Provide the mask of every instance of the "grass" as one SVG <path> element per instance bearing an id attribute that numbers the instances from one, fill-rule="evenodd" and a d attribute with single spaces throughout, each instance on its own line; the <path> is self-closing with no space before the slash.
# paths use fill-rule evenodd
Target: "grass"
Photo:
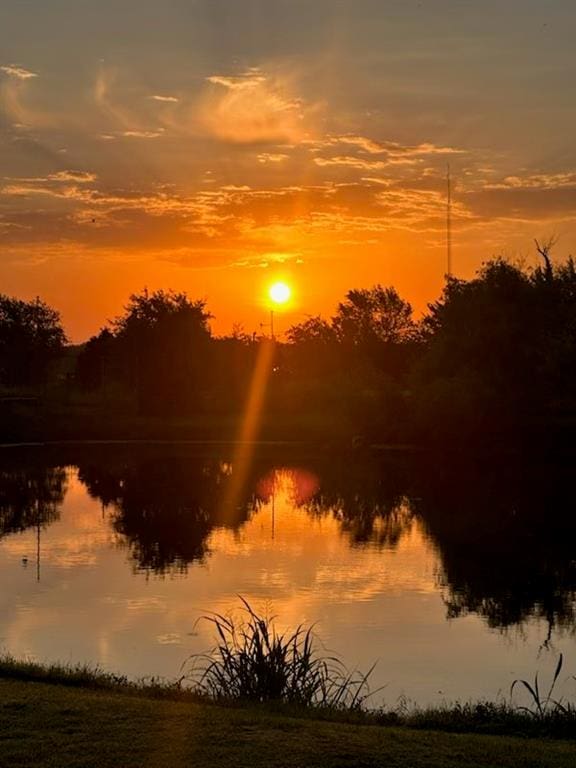
<path id="1" fill-rule="evenodd" d="M 566 703 L 561 699 L 554 698 L 553 694 L 563 665 L 563 654 L 560 653 L 552 680 L 547 693 L 543 695 L 540 690 L 539 677 L 537 672 L 532 684 L 525 680 L 519 678 L 513 682 L 511 688 L 511 697 L 516 686 L 523 686 L 530 696 L 532 707 L 520 706 L 520 710 L 527 713 L 543 723 L 553 718 L 561 720 L 571 720 L 576 722 L 576 707 L 570 703 Z"/>
<path id="2" fill-rule="evenodd" d="M 373 667 L 365 674 L 348 670 L 338 658 L 322 656 L 316 650 L 312 628 L 297 627 L 295 631 L 279 633 L 273 619 L 256 613 L 247 601 L 240 597 L 245 618 L 240 620 L 213 613 L 202 618 L 213 625 L 218 641 L 211 653 L 192 656 L 192 671 L 182 682 L 187 679 L 193 691 L 202 698 L 222 703 L 263 703 L 286 706 L 296 713 L 312 709 L 314 716 L 341 720 L 458 732 L 514 734 L 576 739 L 576 707 L 552 697 L 563 665 L 563 655 L 559 657 L 550 687 L 545 695 L 541 693 L 537 673 L 533 685 L 525 680 L 516 680 L 511 687 L 509 700 L 457 703 L 425 708 L 410 706 L 404 702 L 391 709 L 369 709 L 366 704 L 374 692 L 370 691 L 369 680 Z M 530 695 L 529 705 L 514 703 L 514 692 L 517 685 Z"/>
<path id="3" fill-rule="evenodd" d="M 367 698 L 371 695 L 368 682 L 372 669 L 365 674 L 347 670 L 339 658 L 322 656 L 317 653 L 312 628 L 301 625 L 291 632 L 278 633 L 272 618 L 257 614 L 247 601 L 240 596 L 245 618 L 239 620 L 219 614 L 211 614 L 202 618 L 213 625 L 219 641 L 211 653 L 191 656 L 192 666 L 188 676 L 194 690 L 207 697 L 218 701 L 233 700 L 256 702 L 282 702 L 303 707 L 318 707 L 348 711 L 363 710 Z"/>
<path id="4" fill-rule="evenodd" d="M 154 677 L 130 680 L 125 676 L 112 673 L 95 666 L 81 664 L 73 665 L 55 663 L 51 664 L 42 664 L 27 660 L 19 660 L 10 655 L 1 655 L 0 660 L 0 680 L 15 680 L 21 682 L 47 683 L 55 685 L 92 690 L 121 692 L 125 694 L 144 694 L 148 697 L 173 698 L 180 696 L 190 699 L 198 698 L 193 692 L 182 690 L 179 682 L 169 682 Z"/>
<path id="5" fill-rule="evenodd" d="M 229 708 L 212 705 L 152 698 L 143 690 L 124 695 L 119 688 L 98 690 L 0 678 L 0 765 L 42 768 L 118 768 L 178 768 L 192 765 L 196 768 L 218 768 L 226 766 L 261 768 L 273 765 L 282 768 L 342 768 L 346 766 L 389 766 L 397 768 L 454 768 L 459 765 L 507 768 L 566 768 L 576 765 L 576 744 L 569 742 L 471 734 L 458 734 L 320 721 L 309 713 L 307 718 L 294 718 L 261 706 Z"/>
<path id="6" fill-rule="evenodd" d="M 173 683 L 153 678 L 135 681 L 89 666 L 46 665 L 0 657 L 0 766 L 100 768 L 115 766 L 146 768 L 261 766 L 340 768 L 344 766 L 380 766 L 446 768 L 457 766 L 499 766 L 503 768 L 556 768 L 576 765 L 576 709 L 552 697 L 564 661 L 560 656 L 550 687 L 542 696 L 537 675 L 533 684 L 522 680 L 513 683 L 531 694 L 532 706 L 516 706 L 512 701 L 465 703 L 424 709 L 404 705 L 391 709 L 369 710 L 366 705 L 369 675 L 348 672 L 338 659 L 323 657 L 316 652 L 312 631 L 301 626 L 292 632 L 278 632 L 272 620 L 258 614 L 243 599 L 244 620 L 239 621 L 216 614 L 205 617 L 214 627 L 218 641 L 212 653 L 192 658 L 192 671 Z"/>
<path id="7" fill-rule="evenodd" d="M 393 708 L 372 710 L 360 706 L 348 707 L 317 704 L 306 706 L 297 701 L 283 701 L 279 699 L 249 700 L 222 696 L 215 701 L 214 696 L 196 688 L 187 686 L 183 678 L 173 683 L 154 678 L 131 681 L 124 677 L 86 666 L 45 665 L 4 656 L 0 658 L 0 685 L 8 686 L 13 683 L 19 690 L 28 683 L 38 689 L 38 684 L 46 684 L 54 690 L 77 689 L 80 696 L 91 692 L 103 694 L 120 695 L 124 700 L 131 698 L 213 707 L 217 703 L 217 709 L 228 712 L 248 709 L 260 717 L 275 716 L 359 726 L 394 727 L 403 731 L 419 731 L 424 730 L 458 734 L 492 735 L 576 741 L 576 708 L 567 706 L 551 708 L 542 716 L 537 716 L 533 710 L 507 702 L 476 702 L 454 703 L 431 707 L 416 707 L 404 703 Z"/>

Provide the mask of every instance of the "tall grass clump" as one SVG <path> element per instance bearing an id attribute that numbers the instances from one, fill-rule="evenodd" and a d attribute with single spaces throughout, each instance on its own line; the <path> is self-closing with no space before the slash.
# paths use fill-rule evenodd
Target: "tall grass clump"
<path id="1" fill-rule="evenodd" d="M 556 718 L 565 719 L 570 718 L 576 726 L 576 706 L 564 702 L 562 698 L 557 698 L 553 696 L 554 691 L 563 666 L 563 654 L 560 653 L 553 677 L 547 692 L 541 692 L 538 673 L 536 673 L 533 684 L 523 679 L 516 679 L 512 684 L 510 692 L 512 698 L 515 686 L 523 686 L 529 695 L 531 706 L 519 705 L 517 709 L 543 722 Z"/>
<path id="2" fill-rule="evenodd" d="M 303 707 L 323 707 L 342 710 L 362 710 L 367 698 L 372 694 L 367 683 L 373 667 L 365 674 L 348 670 L 338 657 L 321 655 L 317 652 L 312 627 L 298 626 L 294 631 L 278 632 L 273 617 L 260 616 L 245 599 L 241 598 L 244 617 L 240 620 L 218 614 L 210 614 L 201 618 L 214 626 L 218 640 L 215 648 L 210 653 L 194 655 L 190 658 L 191 668 L 186 676 L 196 692 L 215 700 L 233 700 L 257 702 L 281 702 Z"/>

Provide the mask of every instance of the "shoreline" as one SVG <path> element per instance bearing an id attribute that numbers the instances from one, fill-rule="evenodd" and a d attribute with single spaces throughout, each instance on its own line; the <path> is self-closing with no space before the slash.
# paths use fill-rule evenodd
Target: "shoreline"
<path id="1" fill-rule="evenodd" d="M 455 702 L 425 707 L 403 704 L 393 708 L 298 706 L 280 701 L 253 702 L 230 699 L 216 700 L 196 691 L 191 685 L 183 685 L 184 678 L 172 681 L 152 677 L 135 680 L 88 665 L 44 664 L 5 656 L 0 658 L 0 685 L 7 684 L 45 686 L 47 690 L 72 689 L 80 694 L 106 694 L 128 699 L 144 699 L 213 708 L 222 711 L 238 710 L 263 715 L 285 716 L 298 719 L 387 729 L 393 727 L 408 732 L 427 730 L 450 734 L 475 734 L 545 739 L 576 742 L 576 705 L 569 704 L 544 710 L 543 714 L 523 706 L 515 706 L 504 700 Z"/>
<path id="2" fill-rule="evenodd" d="M 0 679 L 0 763 L 25 768 L 50 768 L 73 765 L 88 768 L 180 768 L 193 765 L 197 768 L 268 768 L 272 765 L 284 768 L 328 768 L 394 766 L 398 768 L 456 768 L 462 766 L 497 766 L 501 768 L 572 768 L 576 761 L 576 744 L 571 741 L 521 735 L 490 735 L 486 733 L 450 733 L 428 728 L 415 729 L 325 720 L 315 716 L 303 717 L 259 707 L 227 707 L 123 695 L 117 692 L 67 688 L 59 685 Z"/>

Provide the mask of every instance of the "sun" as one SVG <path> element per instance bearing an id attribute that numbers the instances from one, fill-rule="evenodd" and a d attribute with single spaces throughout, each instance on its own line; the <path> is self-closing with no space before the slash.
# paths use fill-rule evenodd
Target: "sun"
<path id="1" fill-rule="evenodd" d="M 285 304 L 290 300 L 292 293 L 291 288 L 285 282 L 279 281 L 270 286 L 268 293 L 269 297 L 274 304 L 280 305 Z"/>

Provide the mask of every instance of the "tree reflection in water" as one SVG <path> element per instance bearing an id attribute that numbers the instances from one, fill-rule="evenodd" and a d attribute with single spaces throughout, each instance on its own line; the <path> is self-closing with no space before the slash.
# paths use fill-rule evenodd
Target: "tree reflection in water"
<path id="1" fill-rule="evenodd" d="M 403 536 L 411 531 L 414 520 L 410 478 L 406 471 L 408 464 L 404 461 L 377 461 L 374 456 L 335 456 L 316 465 L 316 470 L 321 480 L 319 491 L 307 506 L 309 513 L 315 516 L 331 515 L 339 524 L 352 546 L 373 545 L 380 547 L 395 548 Z"/>
<path id="2" fill-rule="evenodd" d="M 435 463 L 433 471 L 420 474 L 422 489 L 416 508 L 428 534 L 439 550 L 442 563 L 441 584 L 445 587 L 448 616 L 453 618 L 472 613 L 479 614 L 493 627 L 504 628 L 520 624 L 531 617 L 545 619 L 551 631 L 555 626 L 573 630 L 576 625 L 576 562 L 574 546 L 576 530 L 575 491 L 571 461 L 558 459 L 552 462 L 509 459 L 496 467 L 480 462 Z"/>
<path id="3" fill-rule="evenodd" d="M 449 619 L 472 613 L 482 616 L 491 627 L 504 628 L 518 625 L 533 617 L 543 618 L 549 626 L 572 630 L 576 627 L 576 559 L 573 546 L 576 532 L 575 495 L 571 462 L 556 459 L 552 462 L 512 459 L 497 464 L 463 459 L 444 461 L 426 454 L 400 455 L 340 454 L 302 456 L 262 453 L 257 457 L 242 497 L 232 511 L 221 504 L 233 469 L 221 451 L 209 457 L 187 449 L 165 446 L 147 447 L 119 446 L 94 449 L 69 449 L 56 456 L 33 455 L 5 462 L 0 470 L 0 537 L 57 520 L 66 488 L 66 466 L 76 464 L 87 491 L 110 511 L 110 524 L 128 546 L 136 568 L 160 574 L 184 572 L 190 563 L 206 561 L 212 530 L 223 527 L 236 532 L 264 504 L 272 503 L 280 482 L 292 505 L 314 518 L 329 516 L 336 520 L 351 546 L 395 547 L 417 522 L 437 550 L 440 559 L 439 586 L 443 591 Z"/>
<path id="4" fill-rule="evenodd" d="M 66 470 L 60 467 L 47 466 L 42 461 L 23 464 L 11 461 L 9 465 L 4 464 L 0 470 L 0 539 L 10 534 L 22 532 L 31 527 L 45 527 L 59 519 L 61 506 L 66 490 Z"/>
<path id="5" fill-rule="evenodd" d="M 111 512 L 111 521 L 114 528 L 128 544 L 138 569 L 164 574 L 170 572 L 185 572 L 189 564 L 195 561 L 204 561 L 208 553 L 207 541 L 214 528 L 225 527 L 236 531 L 248 518 L 252 508 L 248 500 L 242 500 L 233 511 L 221 506 L 222 490 L 231 473 L 231 466 L 218 458 L 206 459 L 192 456 L 156 455 L 147 452 L 144 456 L 116 457 L 107 462 L 85 463 L 79 467 L 79 477 L 93 497 L 100 499 Z"/>

